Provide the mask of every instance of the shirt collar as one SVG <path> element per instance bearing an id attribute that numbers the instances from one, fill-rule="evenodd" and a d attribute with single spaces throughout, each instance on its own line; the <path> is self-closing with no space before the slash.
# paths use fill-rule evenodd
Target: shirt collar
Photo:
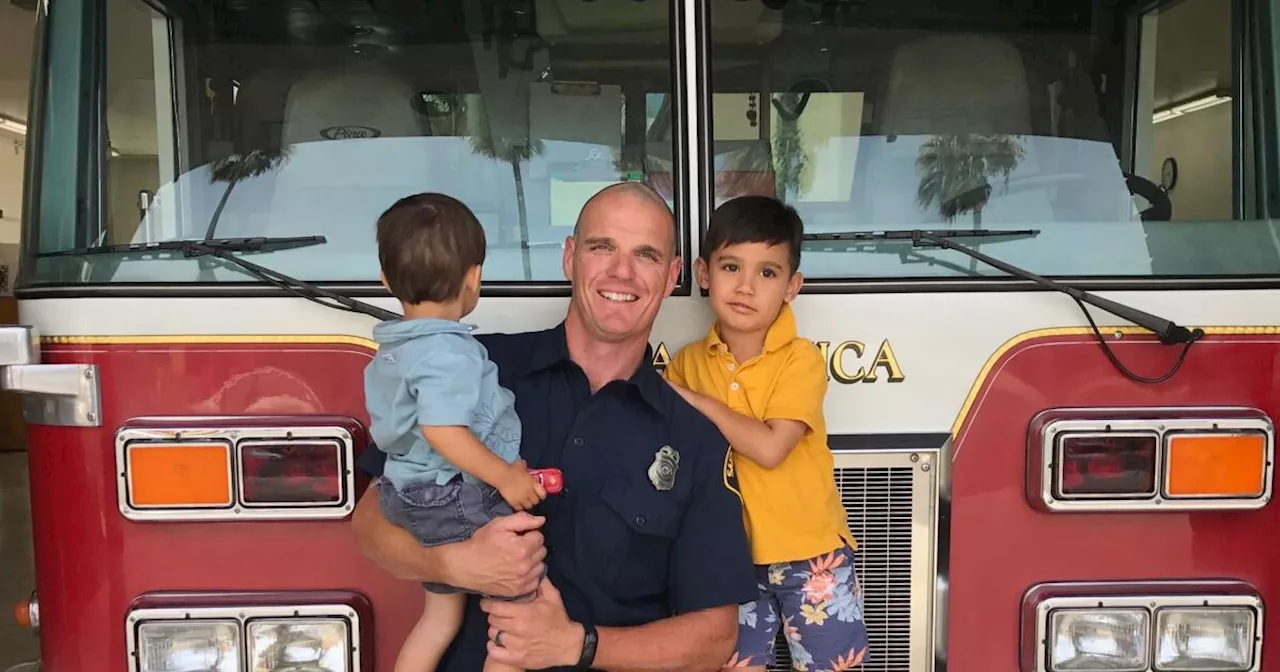
<path id="1" fill-rule="evenodd" d="M 789 303 L 784 302 L 777 316 L 766 334 L 763 353 L 771 353 L 785 346 L 795 339 L 798 335 L 794 314 Z M 718 332 L 718 324 L 713 323 L 703 341 L 709 354 L 729 353 L 728 345 L 721 338 Z"/>
<path id="2" fill-rule="evenodd" d="M 536 373 L 563 364 L 577 364 L 572 361 L 568 348 L 564 321 L 555 327 L 539 333 L 529 358 L 528 373 Z M 651 345 L 646 344 L 645 353 L 637 370 L 624 382 L 637 388 L 644 400 L 655 410 L 664 414 L 669 406 L 662 399 L 667 386 L 659 373 L 652 368 L 653 350 Z"/>

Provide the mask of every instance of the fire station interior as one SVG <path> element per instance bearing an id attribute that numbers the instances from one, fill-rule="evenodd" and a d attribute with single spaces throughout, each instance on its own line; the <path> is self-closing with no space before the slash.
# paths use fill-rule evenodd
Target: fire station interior
<path id="1" fill-rule="evenodd" d="M 142 226 L 154 194 L 185 172 L 255 150 L 288 154 L 289 146 L 363 137 L 468 137 L 467 150 L 415 159 L 446 164 L 421 188 L 451 192 L 479 211 L 494 249 L 518 249 L 521 235 L 544 253 L 535 263 L 558 268 L 559 245 L 585 198 L 608 182 L 642 177 L 670 196 L 675 110 L 668 5 L 655 0 L 307 0 L 256 2 L 242 0 L 106 0 L 106 123 L 108 137 L 103 242 L 135 242 L 156 235 Z M 964 133 L 1079 138 L 1107 148 L 1099 178 L 1133 194 L 1135 206 L 1155 222 L 1244 219 L 1249 193 L 1238 164 L 1235 1 L 1191 0 L 1157 3 L 1123 0 L 710 0 L 712 124 L 716 200 L 753 192 L 783 196 L 820 226 L 837 227 L 877 167 L 859 154 L 858 140 L 911 134 Z M 0 451 L 0 598 L 12 604 L 30 592 L 32 577 L 24 447 L 15 441 Z M 325 234 L 331 242 L 369 236 L 365 224 L 319 232 L 232 216 L 220 224 L 215 236 Z M 0 622 L 0 669 L 36 657 L 35 639 L 18 625 Z M 1068 186 L 1045 199 L 1046 212 L 1076 207 L 1083 193 Z M 13 211 L 12 184 L 0 184 L 0 207 Z M 612 150 L 579 156 L 568 150 L 575 142 Z M 0 166 L 16 160 L 0 150 Z M 29 53 L 0 55 L 29 61 Z"/>

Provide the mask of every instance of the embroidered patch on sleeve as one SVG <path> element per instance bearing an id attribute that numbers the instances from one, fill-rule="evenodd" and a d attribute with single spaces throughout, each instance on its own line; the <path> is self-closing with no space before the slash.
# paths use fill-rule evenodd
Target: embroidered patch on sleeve
<path id="1" fill-rule="evenodd" d="M 723 466 L 723 483 L 725 488 L 733 492 L 741 501 L 742 497 L 738 487 L 738 483 L 732 448 L 728 447 L 726 451 Z"/>

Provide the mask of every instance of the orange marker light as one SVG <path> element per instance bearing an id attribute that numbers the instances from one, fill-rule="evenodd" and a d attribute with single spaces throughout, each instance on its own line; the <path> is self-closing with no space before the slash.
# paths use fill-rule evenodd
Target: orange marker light
<path id="1" fill-rule="evenodd" d="M 24 599 L 17 603 L 14 612 L 15 621 L 22 627 L 27 628 L 31 628 L 30 609 L 30 600 Z"/>
<path id="2" fill-rule="evenodd" d="M 1230 434 L 1175 434 L 1169 436 L 1167 446 L 1167 497 L 1258 497 L 1264 492 L 1267 454 L 1266 437 L 1259 433 L 1234 433 Z"/>
<path id="3" fill-rule="evenodd" d="M 135 443 L 126 448 L 127 480 L 131 505 L 137 508 L 211 507 L 226 507 L 232 505 L 231 462 L 231 447 L 229 443 L 211 442 L 207 443 Z"/>

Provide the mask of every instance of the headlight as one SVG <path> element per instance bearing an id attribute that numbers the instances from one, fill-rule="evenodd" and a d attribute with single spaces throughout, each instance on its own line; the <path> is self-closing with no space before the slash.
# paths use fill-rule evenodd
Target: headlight
<path id="1" fill-rule="evenodd" d="M 240 635 L 238 622 L 232 621 L 178 621 L 144 623 L 138 627 L 138 652 L 139 669 L 145 672 L 240 672 Z"/>
<path id="2" fill-rule="evenodd" d="M 1145 584 L 1150 593 L 1143 593 L 1141 584 L 1131 586 L 1135 594 L 1115 594 L 1120 584 L 1045 584 L 1033 588 L 1024 599 L 1024 627 L 1022 637 L 1022 668 L 1028 672 L 1258 672 L 1262 655 L 1264 620 L 1263 602 L 1256 595 L 1244 594 L 1248 585 L 1235 582 L 1185 583 L 1177 587 L 1187 592 L 1159 594 L 1154 588 L 1172 586 L 1175 582 Z M 1216 589 L 1228 594 L 1209 594 Z"/>
<path id="3" fill-rule="evenodd" d="M 1252 610 L 1240 608 L 1166 608 L 1158 611 L 1156 616 L 1157 632 L 1156 668 L 1163 671 L 1184 670 L 1243 671 L 1252 668 L 1255 630 L 1255 619 Z"/>
<path id="4" fill-rule="evenodd" d="M 250 670 L 266 672 L 350 672 L 348 661 L 349 636 L 346 622 L 341 619 L 263 619 L 248 622 Z"/>
<path id="5" fill-rule="evenodd" d="M 1052 672 L 1090 672 L 1097 671 L 1120 672 L 1142 672 L 1148 668 L 1148 611 L 1140 609 L 1093 610 L 1083 609 L 1067 609 L 1053 612 L 1051 618 L 1051 651 L 1048 669 Z"/>
<path id="6" fill-rule="evenodd" d="M 190 603 L 201 599 L 193 594 L 164 595 L 149 601 L 154 604 L 133 609 L 128 615 L 126 635 L 130 672 L 369 672 L 361 661 L 361 648 L 369 642 L 361 624 L 368 618 L 367 602 L 351 596 L 346 602 L 320 600 L 346 596 L 338 593 L 279 594 L 276 604 L 228 604 L 227 594 L 207 594 L 204 599 L 215 599 L 222 604 L 201 606 Z M 299 601 L 288 604 L 279 598 L 311 596 L 318 602 L 306 604 Z"/>

